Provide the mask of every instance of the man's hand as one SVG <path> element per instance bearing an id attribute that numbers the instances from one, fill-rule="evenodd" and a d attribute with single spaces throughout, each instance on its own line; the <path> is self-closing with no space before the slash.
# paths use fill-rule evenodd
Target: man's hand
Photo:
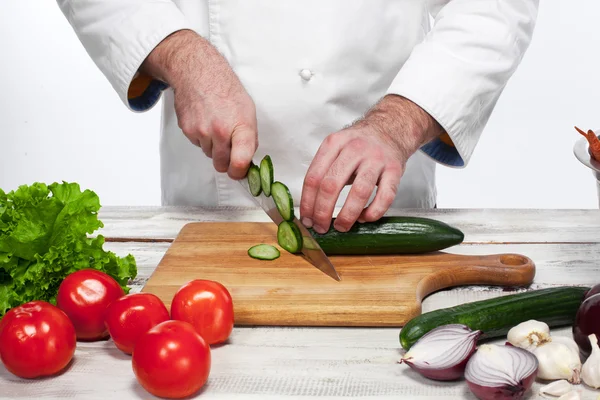
<path id="1" fill-rule="evenodd" d="M 320 233 L 324 233 L 329 229 L 337 199 L 345 185 L 352 184 L 349 194 L 334 223 L 334 228 L 339 231 L 348 231 L 356 222 L 375 221 L 381 218 L 393 202 L 408 158 L 424 144 L 443 133 L 441 126 L 427 113 L 408 99 L 395 95 L 387 95 L 365 115 L 365 117 L 349 127 L 328 136 L 321 145 L 307 172 L 304 182 L 300 207 L 302 223 Z M 371 204 L 365 208 L 376 186 L 377 192 Z"/>
<path id="2" fill-rule="evenodd" d="M 218 172 L 227 172 L 232 179 L 243 179 L 258 145 L 256 112 L 254 103 L 225 59 L 211 44 L 191 30 L 182 30 L 171 35 L 161 42 L 151 53 L 142 65 L 141 72 L 145 73 L 166 82 L 173 88 L 175 97 L 175 109 L 179 126 L 190 141 L 201 148 L 206 155 L 213 159 L 213 165 Z"/>

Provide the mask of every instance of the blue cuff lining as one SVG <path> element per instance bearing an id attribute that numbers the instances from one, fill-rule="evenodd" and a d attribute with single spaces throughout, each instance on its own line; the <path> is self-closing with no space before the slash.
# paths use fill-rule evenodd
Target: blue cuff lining
<path id="1" fill-rule="evenodd" d="M 163 90 L 167 89 L 169 86 L 165 83 L 158 80 L 152 80 L 148 87 L 141 96 L 134 98 L 129 99 L 129 103 L 132 110 L 137 111 L 145 111 L 149 109 L 156 104 L 159 99 L 161 95 Z"/>
<path id="2" fill-rule="evenodd" d="M 446 164 L 451 166 L 460 167 L 464 167 L 464 161 L 459 154 L 456 148 L 448 145 L 442 141 L 438 137 L 435 140 L 422 146 L 421 148 L 424 152 L 437 161 L 443 164 Z"/>

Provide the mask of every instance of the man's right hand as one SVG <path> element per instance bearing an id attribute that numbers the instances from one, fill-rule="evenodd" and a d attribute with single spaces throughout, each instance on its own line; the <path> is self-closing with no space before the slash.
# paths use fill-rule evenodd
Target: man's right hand
<path id="1" fill-rule="evenodd" d="M 219 172 L 227 172 L 232 179 L 241 179 L 245 176 L 258 145 L 256 114 L 254 103 L 224 57 L 206 40 L 191 30 L 183 30 L 174 33 L 165 39 L 151 52 L 142 65 L 140 72 L 150 75 L 167 83 L 174 89 L 175 109 L 179 126 L 190 141 L 201 148 L 208 157 L 212 158 L 215 169 Z"/>

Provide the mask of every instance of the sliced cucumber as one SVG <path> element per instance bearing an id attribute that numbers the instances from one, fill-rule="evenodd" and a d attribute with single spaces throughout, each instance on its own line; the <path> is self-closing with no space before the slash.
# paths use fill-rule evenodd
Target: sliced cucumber
<path id="1" fill-rule="evenodd" d="M 273 165 L 270 156 L 266 154 L 260 163 L 260 174 L 262 190 L 267 197 L 271 196 L 271 186 L 273 182 L 274 178 L 274 174 Z"/>
<path id="2" fill-rule="evenodd" d="M 299 228 L 292 222 L 286 221 L 282 221 L 279 225 L 277 234 L 278 242 L 281 247 L 287 251 L 291 253 L 295 253 L 299 252 L 302 248 L 303 239 Z"/>
<path id="3" fill-rule="evenodd" d="M 288 221 L 292 221 L 294 218 L 294 210 L 293 199 L 289 190 L 286 185 L 278 181 L 277 181 L 272 184 L 271 189 L 271 193 L 278 210 L 284 220 Z"/>
<path id="4" fill-rule="evenodd" d="M 258 166 L 252 163 L 249 169 L 247 174 L 247 178 L 249 186 L 250 191 L 253 196 L 259 196 L 262 190 L 261 181 L 260 170 Z"/>
<path id="5" fill-rule="evenodd" d="M 399 254 L 417 254 L 442 250 L 463 243 L 464 233 L 457 228 L 438 220 L 420 217 L 398 216 L 386 216 L 377 221 L 355 224 L 348 232 L 340 232 L 334 229 L 332 223 L 328 232 L 320 234 L 310 228 L 308 229 L 322 249 L 328 255 L 352 255 Z"/>
<path id="6" fill-rule="evenodd" d="M 279 250 L 275 247 L 271 245 L 267 244 L 259 244 L 251 247 L 248 251 L 248 255 L 253 258 L 263 260 L 273 260 L 279 258 L 280 254 Z"/>

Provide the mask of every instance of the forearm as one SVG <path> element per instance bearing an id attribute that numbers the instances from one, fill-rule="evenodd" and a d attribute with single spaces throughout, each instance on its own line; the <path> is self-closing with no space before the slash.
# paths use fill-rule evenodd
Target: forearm
<path id="1" fill-rule="evenodd" d="M 193 59 L 196 55 L 196 51 L 203 52 L 203 47 L 208 47 L 202 42 L 206 41 L 199 35 L 191 30 L 180 30 L 168 36 L 156 46 L 144 61 L 140 67 L 139 72 L 160 80 L 172 86 L 178 81 L 181 76 L 185 74 L 185 70 L 189 71 L 194 63 Z"/>
<path id="2" fill-rule="evenodd" d="M 140 72 L 165 82 L 175 89 L 180 85 L 192 84 L 189 79 L 197 79 L 199 75 L 215 75 L 214 79 L 218 79 L 219 72 L 223 73 L 223 68 L 228 68 L 228 64 L 211 43 L 192 30 L 181 30 L 167 37 L 149 54 L 140 67 Z"/>
<path id="3" fill-rule="evenodd" d="M 256 111 L 252 100 L 224 57 L 205 39 L 193 30 L 183 29 L 173 33 L 156 45 L 141 64 L 138 70 L 142 78 L 159 80 L 169 85 L 173 90 L 175 111 L 179 128 L 191 143 L 201 148 L 205 155 L 213 159 L 213 164 L 217 172 L 226 173 L 233 179 L 241 179 L 245 177 L 258 143 L 256 124 Z"/>
<path id="4" fill-rule="evenodd" d="M 409 157 L 425 144 L 445 133 L 443 129 L 436 120 L 420 107 L 407 98 L 400 96 L 391 94 L 386 96 L 367 113 L 364 118 L 356 124 L 363 126 L 369 126 L 388 138 L 393 146 L 405 157 Z"/>

